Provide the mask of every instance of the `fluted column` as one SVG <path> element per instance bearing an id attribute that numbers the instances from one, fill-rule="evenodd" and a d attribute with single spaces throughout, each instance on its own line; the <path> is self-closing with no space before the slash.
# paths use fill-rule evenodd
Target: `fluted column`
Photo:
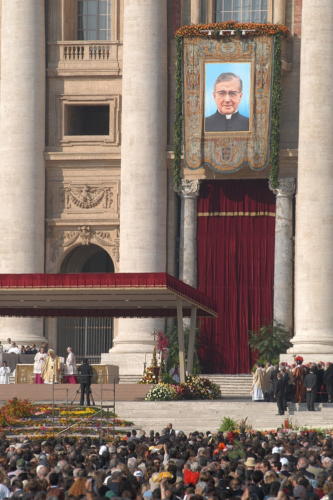
<path id="1" fill-rule="evenodd" d="M 199 180 L 188 180 L 186 179 L 182 181 L 181 192 L 182 205 L 181 220 L 180 251 L 180 279 L 191 286 L 196 287 L 197 285 L 197 199 L 199 192 L 200 183 Z"/>
<path id="2" fill-rule="evenodd" d="M 1 230 L 0 249 L 0 273 L 35 273 L 44 271 L 44 198 L 45 194 L 44 183 L 45 174 L 43 156 L 45 141 L 45 25 L 44 0 L 2 0 L 1 37 L 0 134 L 0 226 Z M 16 319 L 0 319 L 0 340 L 9 337 L 19 342 L 43 340 L 42 320 Z"/>
<path id="3" fill-rule="evenodd" d="M 279 181 L 279 187 L 273 190 L 276 196 L 275 244 L 274 281 L 274 321 L 282 325 L 291 332 L 293 324 L 293 255 L 294 251 L 293 232 L 293 196 L 295 192 L 295 178 L 281 178 Z"/>
<path id="4" fill-rule="evenodd" d="M 121 181 L 120 230 L 120 272 L 164 272 L 166 268 L 166 201 L 167 197 L 166 174 L 166 131 L 167 75 L 166 0 L 124 0 L 123 83 Z M 144 359 L 150 357 L 154 346 L 153 330 L 164 326 L 164 321 L 149 319 L 134 320 L 120 319 L 118 333 L 108 358 L 114 363 L 120 365 L 120 374 L 142 374 Z"/>
<path id="5" fill-rule="evenodd" d="M 295 335 L 293 339 L 293 352 L 304 354 L 309 359 L 320 353 L 321 359 L 326 353 L 332 361 L 333 349 L 333 173 L 333 83 L 333 0 L 303 0 L 302 17 L 299 141 L 298 185 L 296 200 L 296 239 L 295 262 Z"/>

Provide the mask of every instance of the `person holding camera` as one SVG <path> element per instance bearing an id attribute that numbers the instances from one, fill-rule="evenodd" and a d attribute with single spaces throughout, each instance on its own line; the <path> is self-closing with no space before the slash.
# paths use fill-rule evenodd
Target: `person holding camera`
<path id="1" fill-rule="evenodd" d="M 93 374 L 91 365 L 89 363 L 88 359 L 84 358 L 81 366 L 78 367 L 80 386 L 80 405 L 83 406 L 85 397 L 86 395 L 86 406 L 90 406 L 91 383 Z"/>

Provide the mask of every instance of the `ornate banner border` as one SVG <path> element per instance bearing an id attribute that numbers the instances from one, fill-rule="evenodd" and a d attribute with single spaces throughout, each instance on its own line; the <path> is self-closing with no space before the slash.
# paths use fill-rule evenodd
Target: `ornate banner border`
<path id="1" fill-rule="evenodd" d="M 185 138 L 184 149 L 185 167 L 192 169 L 197 169 L 204 166 L 210 168 L 219 173 L 229 173 L 237 171 L 244 167 L 248 167 L 253 170 L 262 170 L 268 166 L 270 155 L 270 118 L 274 38 L 263 35 L 251 39 L 247 38 L 243 39 L 238 38 L 226 39 L 189 38 L 184 40 L 184 112 Z M 250 126 L 248 131 L 220 132 L 204 132 L 204 106 L 205 76 L 204 72 L 205 64 L 210 62 L 231 63 L 247 62 L 251 64 L 252 79 Z"/>

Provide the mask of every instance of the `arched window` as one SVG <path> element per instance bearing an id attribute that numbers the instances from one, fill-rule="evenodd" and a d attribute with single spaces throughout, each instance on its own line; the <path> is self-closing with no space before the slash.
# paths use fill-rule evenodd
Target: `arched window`
<path id="1" fill-rule="evenodd" d="M 106 352 L 112 347 L 113 331 L 113 319 L 106 317 L 82 317 L 72 318 L 68 317 L 58 318 L 57 325 L 57 352 L 62 356 L 66 356 L 66 349 L 69 345 L 73 348 L 79 362 L 81 362 L 82 358 L 88 357 L 91 363 L 100 363 L 100 359 L 101 353 Z M 95 244 L 76 246 L 65 258 L 60 269 L 60 273 L 110 273 L 114 272 L 114 265 L 112 260 L 105 250 Z"/>
<path id="2" fill-rule="evenodd" d="M 77 38 L 79 40 L 111 40 L 111 0 L 77 0 L 77 10 L 78 20 L 77 27 L 78 25 Z"/>
<path id="3" fill-rule="evenodd" d="M 230 20 L 242 22 L 267 23 L 268 17 L 269 0 L 216 0 L 215 19 L 216 22 L 222 22 Z"/>

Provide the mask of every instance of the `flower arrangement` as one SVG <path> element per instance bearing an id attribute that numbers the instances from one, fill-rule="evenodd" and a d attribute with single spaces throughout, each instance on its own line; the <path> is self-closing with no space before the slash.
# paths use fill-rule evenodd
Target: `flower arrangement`
<path id="1" fill-rule="evenodd" d="M 268 35 L 273 36 L 278 34 L 286 36 L 290 33 L 286 26 L 280 24 L 262 23 L 242 23 L 230 20 L 225 22 L 193 25 L 186 25 L 179 28 L 175 33 L 176 37 L 228 37 L 240 35 L 250 37 L 264 35 Z M 231 36 L 230 31 L 234 32 Z"/>
<path id="2" fill-rule="evenodd" d="M 195 376 L 188 376 L 185 383 L 179 384 L 172 384 L 160 383 L 154 386 L 147 394 L 145 400 L 151 401 L 182 400 L 197 399 L 212 400 L 220 398 L 221 394 L 219 386 L 213 383 L 208 379 Z"/>
<path id="3" fill-rule="evenodd" d="M 26 400 L 19 400 L 15 398 L 7 403 L 0 411 L 0 427 L 5 428 L 8 439 L 24 437 L 30 439 L 36 439 L 52 437 L 57 433 L 65 431 L 65 435 L 76 436 L 108 436 L 116 433 L 122 435 L 123 431 L 121 427 L 131 427 L 133 423 L 119 418 L 112 412 L 102 412 L 97 408 L 92 407 L 80 409 L 74 406 L 56 405 L 54 407 L 41 405 L 35 405 Z"/>
<path id="4" fill-rule="evenodd" d="M 175 386 L 171 384 L 159 383 L 154 386 L 148 393 L 145 398 L 145 400 L 150 401 L 163 401 L 176 400 L 178 399 L 177 395 L 176 386 Z"/>

